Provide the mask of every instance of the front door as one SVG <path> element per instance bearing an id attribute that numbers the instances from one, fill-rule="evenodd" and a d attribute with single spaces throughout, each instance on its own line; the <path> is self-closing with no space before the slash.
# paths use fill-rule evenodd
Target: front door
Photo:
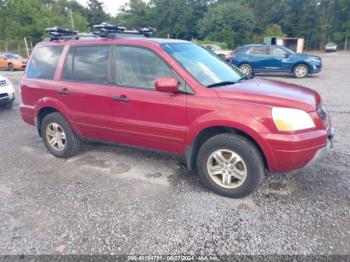
<path id="1" fill-rule="evenodd" d="M 288 58 L 289 53 L 284 49 L 278 46 L 270 46 L 269 52 L 270 54 L 271 59 L 270 64 L 271 70 L 276 71 L 288 71 L 291 66 L 292 65 L 288 63 L 289 59 Z"/>
<path id="2" fill-rule="evenodd" d="M 155 80 L 159 77 L 176 77 L 181 84 L 182 88 L 185 88 L 185 84 L 167 64 L 166 62 L 151 50 L 134 46 L 116 46 L 115 51 L 114 64 L 115 70 L 115 85 L 113 111 L 114 123 L 118 142 L 125 144 L 138 146 L 179 153 L 183 153 L 184 149 L 186 134 L 186 103 L 187 95 L 184 93 L 173 93 L 159 92 L 155 90 L 154 85 Z"/>

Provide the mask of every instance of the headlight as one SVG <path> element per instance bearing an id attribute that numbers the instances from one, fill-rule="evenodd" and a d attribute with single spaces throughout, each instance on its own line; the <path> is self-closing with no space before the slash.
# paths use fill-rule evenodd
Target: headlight
<path id="1" fill-rule="evenodd" d="M 318 58 L 310 58 L 310 61 L 316 62 L 320 62 L 321 60 Z"/>
<path id="2" fill-rule="evenodd" d="M 274 122 L 276 126 L 279 131 L 294 131 L 306 129 L 315 127 L 314 121 L 312 119 L 310 115 L 306 112 L 302 110 L 290 108 L 280 108 L 276 107 L 272 109 L 272 115 Z"/>
<path id="3" fill-rule="evenodd" d="M 2 80 L 0 80 L 0 87 L 5 86 L 7 86 L 9 83 L 10 82 L 5 79 Z"/>

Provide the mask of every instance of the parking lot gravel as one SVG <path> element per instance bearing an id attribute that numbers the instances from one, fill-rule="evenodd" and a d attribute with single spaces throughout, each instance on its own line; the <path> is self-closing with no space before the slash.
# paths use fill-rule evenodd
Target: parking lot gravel
<path id="1" fill-rule="evenodd" d="M 11 80 L 16 87 L 17 99 L 13 109 L 0 109 L 0 255 L 19 254 L 120 254 L 167 255 L 172 254 L 205 255 L 270 254 L 329 255 L 333 254 L 350 255 L 350 77 L 350 52 L 321 54 L 324 65 L 323 72 L 305 79 L 294 79 L 288 76 L 274 76 L 270 78 L 302 85 L 315 89 L 320 93 L 337 131 L 334 147 L 323 161 L 314 167 L 268 177 L 258 191 L 246 198 L 237 200 L 222 197 L 214 194 L 202 186 L 197 175 L 190 173 L 186 168 L 184 160 L 178 156 L 119 146 L 91 143 L 85 144 L 82 152 L 75 157 L 67 160 L 58 159 L 49 154 L 34 128 L 22 122 L 18 108 L 20 101 L 19 81 L 24 72 L 0 72 Z"/>

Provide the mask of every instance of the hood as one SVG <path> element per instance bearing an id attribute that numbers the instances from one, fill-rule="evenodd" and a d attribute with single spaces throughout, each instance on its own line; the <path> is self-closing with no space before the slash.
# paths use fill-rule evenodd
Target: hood
<path id="1" fill-rule="evenodd" d="M 246 80 L 236 84 L 223 87 L 216 88 L 219 97 L 240 100 L 249 101 L 255 103 L 270 105 L 275 106 L 296 108 L 304 110 L 308 112 L 313 111 L 320 102 L 320 95 L 315 91 L 305 87 L 280 81 L 263 79 L 265 78 L 256 77 L 250 80 Z"/>
<path id="2" fill-rule="evenodd" d="M 316 55 L 305 54 L 303 53 L 296 53 L 291 56 L 299 57 L 297 58 L 305 60 L 312 58 L 315 58 L 319 60 L 321 60 L 321 57 Z"/>

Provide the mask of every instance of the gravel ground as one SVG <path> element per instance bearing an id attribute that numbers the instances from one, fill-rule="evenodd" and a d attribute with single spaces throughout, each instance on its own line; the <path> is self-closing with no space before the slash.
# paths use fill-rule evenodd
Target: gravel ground
<path id="1" fill-rule="evenodd" d="M 17 98 L 14 108 L 10 110 L 0 110 L 0 195 L 0 255 L 11 254 L 150 254 L 154 255 L 181 254 L 215 255 L 250 254 L 315 254 L 322 255 L 337 254 L 350 255 L 350 149 L 349 145 L 350 137 L 350 53 L 339 53 L 322 54 L 324 71 L 301 81 L 287 76 L 271 78 L 299 84 L 313 88 L 321 94 L 337 130 L 335 146 L 324 161 L 315 167 L 269 177 L 257 192 L 244 199 L 235 200 L 215 195 L 202 186 L 198 177 L 187 171 L 183 159 L 176 156 L 118 146 L 98 144 L 86 144 L 81 154 L 69 160 L 56 159 L 48 153 L 34 128 L 22 122 L 17 108 L 20 101 L 18 84 L 23 72 L 0 72 L 16 84 Z"/>

